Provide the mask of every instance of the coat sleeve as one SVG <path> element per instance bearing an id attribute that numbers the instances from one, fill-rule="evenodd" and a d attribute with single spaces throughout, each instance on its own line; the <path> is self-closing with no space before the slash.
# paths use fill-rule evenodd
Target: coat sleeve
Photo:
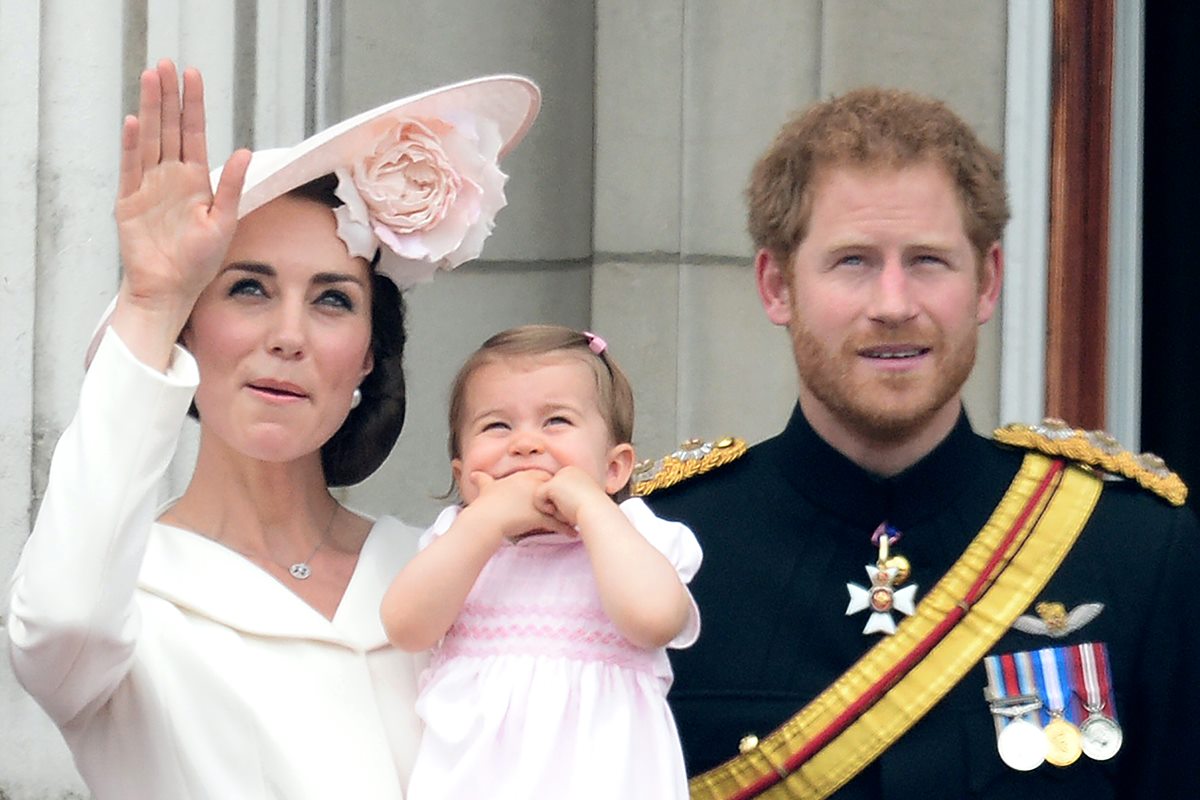
<path id="1" fill-rule="evenodd" d="M 1120 797 L 1200 798 L 1200 761 L 1196 758 L 1195 747 L 1200 709 L 1200 628 L 1195 611 L 1196 574 L 1200 561 L 1200 527 L 1190 509 L 1181 509 L 1172 515 L 1173 526 L 1163 531 L 1170 534 L 1170 542 L 1161 561 L 1161 570 L 1148 590 L 1151 596 L 1147 614 L 1140 621 L 1135 675 L 1125 695 L 1117 699 L 1116 714 L 1127 729 L 1123 749 L 1128 751 L 1117 755 L 1125 760 L 1120 770 Z"/>
<path id="2" fill-rule="evenodd" d="M 157 486 L 177 447 L 181 427 L 199 379 L 193 357 L 177 347 L 166 375 L 139 363 L 113 330 L 107 332 L 83 381 L 79 409 L 56 445 L 40 510 L 13 577 L 10 592 L 9 640 L 12 665 L 19 680 L 60 727 L 104 704 L 130 669 L 141 622 L 133 596 L 157 505 Z"/>

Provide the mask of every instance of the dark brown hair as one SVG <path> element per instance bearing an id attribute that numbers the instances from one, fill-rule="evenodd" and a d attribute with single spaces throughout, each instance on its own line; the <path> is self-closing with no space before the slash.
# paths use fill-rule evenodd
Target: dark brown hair
<path id="1" fill-rule="evenodd" d="M 371 349 L 374 367 L 359 386 L 362 396 L 360 404 L 350 412 L 343 424 L 321 448 L 321 458 L 327 485 L 334 487 L 356 484 L 370 476 L 389 455 L 402 430 L 406 412 L 406 389 L 403 362 L 405 340 L 405 308 L 401 292 L 391 280 L 374 271 L 379 259 L 378 251 L 371 262 Z M 344 204 L 336 194 L 337 176 L 327 174 L 293 190 L 287 194 L 323 204 L 332 209 Z"/>

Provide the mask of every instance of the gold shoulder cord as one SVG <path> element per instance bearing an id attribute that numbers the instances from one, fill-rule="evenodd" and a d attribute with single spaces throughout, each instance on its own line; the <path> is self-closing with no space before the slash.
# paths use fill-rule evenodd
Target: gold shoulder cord
<path id="1" fill-rule="evenodd" d="M 635 466 L 632 478 L 632 495 L 643 497 L 729 463 L 741 457 L 748 450 L 745 440 L 732 437 L 725 437 L 712 442 L 695 439 L 684 442 L 678 450 L 656 461 L 644 461 Z"/>
<path id="2" fill-rule="evenodd" d="M 996 441 L 1053 456 L 1062 457 L 1115 475 L 1134 480 L 1144 488 L 1162 497 L 1175 506 L 1183 505 L 1188 495 L 1188 489 L 1179 476 L 1168 468 L 1161 457 L 1150 453 L 1135 454 L 1125 449 L 1110 435 L 1102 431 L 1088 431 L 1072 428 L 1060 419 L 1047 418 L 1039 425 L 1011 424 L 995 430 L 992 436 Z"/>

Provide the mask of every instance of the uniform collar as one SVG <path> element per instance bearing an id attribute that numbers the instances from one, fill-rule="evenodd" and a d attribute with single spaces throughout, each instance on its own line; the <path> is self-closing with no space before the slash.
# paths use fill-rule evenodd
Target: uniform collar
<path id="1" fill-rule="evenodd" d="M 814 431 L 797 405 L 785 430 L 775 440 L 774 456 L 784 478 L 812 503 L 859 529 L 871 530 L 884 520 L 903 530 L 941 512 L 974 482 L 977 471 L 976 466 L 987 446 L 985 441 L 973 433 L 965 413 L 961 409 L 955 425 L 943 441 L 921 460 L 897 475 L 885 478 L 863 469 L 831 446 Z"/>

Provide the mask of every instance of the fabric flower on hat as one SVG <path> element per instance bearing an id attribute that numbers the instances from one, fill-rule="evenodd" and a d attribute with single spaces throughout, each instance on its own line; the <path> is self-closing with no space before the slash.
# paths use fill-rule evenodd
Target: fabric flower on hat
<path id="1" fill-rule="evenodd" d="M 507 177 L 497 166 L 502 139 L 495 122 L 463 113 L 451 118 L 405 118 L 389 126 L 377 140 L 376 146 L 346 169 L 335 170 L 339 183 L 335 194 L 346 204 L 336 209 L 338 232 L 352 255 L 371 259 L 379 246 L 383 248 L 378 269 L 402 288 L 431 279 L 438 269 L 448 270 L 479 256 L 484 240 L 491 234 L 496 213 L 507 204 L 503 189 Z"/>

